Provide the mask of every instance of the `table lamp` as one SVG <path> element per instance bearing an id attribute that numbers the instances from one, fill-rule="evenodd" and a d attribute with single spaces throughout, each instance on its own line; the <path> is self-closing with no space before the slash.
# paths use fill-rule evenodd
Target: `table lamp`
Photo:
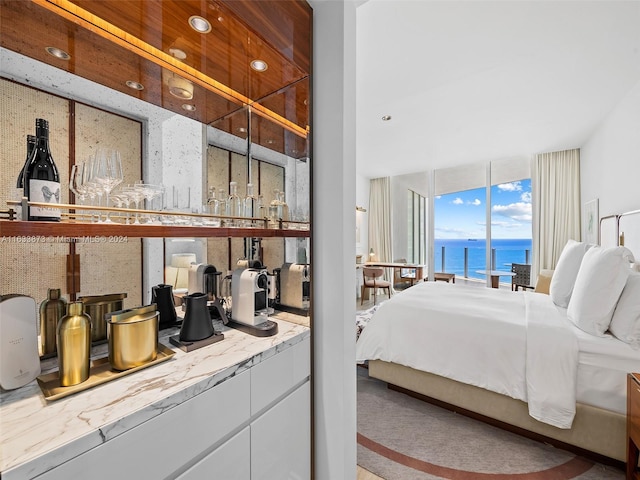
<path id="1" fill-rule="evenodd" d="M 192 263 L 196 263 L 196 253 L 178 253 L 176 254 L 172 254 L 171 259 L 171 267 L 176 270 L 173 285 L 173 289 L 174 293 L 186 293 L 188 288 L 188 276 L 189 268 Z"/>

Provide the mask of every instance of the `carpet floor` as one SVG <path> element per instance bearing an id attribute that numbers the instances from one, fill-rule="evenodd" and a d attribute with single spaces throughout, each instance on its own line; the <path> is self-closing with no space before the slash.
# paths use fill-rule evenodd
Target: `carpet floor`
<path id="1" fill-rule="evenodd" d="M 590 461 L 574 454 L 500 429 L 449 411 L 387 388 L 385 383 L 369 378 L 366 369 L 357 367 L 358 465 L 387 480 L 415 480 L 438 479 L 463 480 L 500 480 L 505 479 L 528 480 L 622 480 L 626 477 L 622 470 Z"/>

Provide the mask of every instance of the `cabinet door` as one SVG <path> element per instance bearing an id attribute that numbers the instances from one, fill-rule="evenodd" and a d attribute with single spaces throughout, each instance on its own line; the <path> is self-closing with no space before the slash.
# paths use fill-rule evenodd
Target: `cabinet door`
<path id="1" fill-rule="evenodd" d="M 310 384 L 307 382 L 266 412 L 251 424 L 251 480 L 257 480 L 292 479 L 301 480 L 310 478 L 311 463 L 310 430 Z"/>
<path id="2" fill-rule="evenodd" d="M 250 480 L 251 476 L 250 463 L 250 427 L 247 427 L 201 460 L 183 474 L 178 476 L 176 480 L 200 480 L 204 479 L 235 480 Z"/>
<path id="3" fill-rule="evenodd" d="M 255 415 L 267 408 L 298 385 L 309 378 L 310 372 L 310 338 L 306 338 L 301 342 L 273 356 L 268 358 L 251 368 L 251 415 Z"/>

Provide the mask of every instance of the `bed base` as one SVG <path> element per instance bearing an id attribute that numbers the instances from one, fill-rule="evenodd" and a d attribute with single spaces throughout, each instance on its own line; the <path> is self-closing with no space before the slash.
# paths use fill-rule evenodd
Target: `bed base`
<path id="1" fill-rule="evenodd" d="M 582 404 L 577 404 L 576 415 L 571 430 L 560 429 L 538 421 L 529 416 L 526 403 L 488 390 L 458 382 L 450 379 L 397 364 L 372 359 L 369 363 L 369 376 L 387 382 L 392 389 L 394 385 L 406 393 L 415 393 L 424 400 L 429 401 L 469 416 L 480 419 L 531 438 L 582 453 L 592 453 L 591 457 L 599 461 L 617 466 L 622 468 L 626 459 L 626 416 L 621 414 Z"/>

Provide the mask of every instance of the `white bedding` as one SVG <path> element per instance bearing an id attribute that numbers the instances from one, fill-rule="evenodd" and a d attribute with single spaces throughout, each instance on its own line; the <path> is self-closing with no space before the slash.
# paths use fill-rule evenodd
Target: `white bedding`
<path id="1" fill-rule="evenodd" d="M 578 358 L 578 340 L 575 329 L 566 318 L 565 310 L 555 306 L 547 295 L 528 292 L 515 292 L 427 281 L 402 292 L 380 306 L 358 340 L 356 351 L 357 362 L 378 359 L 437 374 L 528 402 L 531 415 L 538 420 L 563 428 L 570 428 L 575 411 Z"/>

